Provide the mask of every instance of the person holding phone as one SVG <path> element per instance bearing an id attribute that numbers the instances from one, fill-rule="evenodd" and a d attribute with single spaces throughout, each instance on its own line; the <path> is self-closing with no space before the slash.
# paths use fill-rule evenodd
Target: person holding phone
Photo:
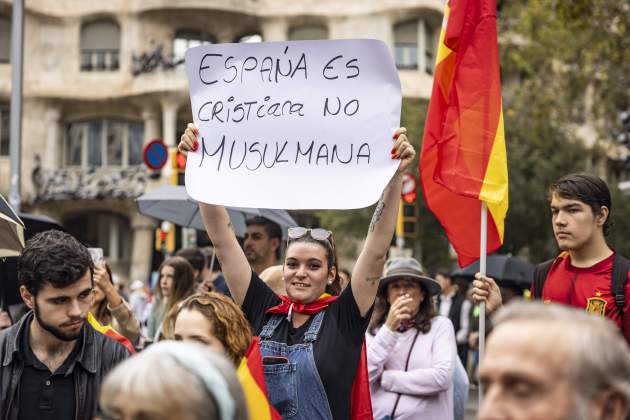
<path id="1" fill-rule="evenodd" d="M 128 339 L 132 345 L 136 345 L 141 335 L 140 324 L 127 302 L 120 296 L 113 283 L 113 277 L 110 269 L 106 262 L 102 261 L 95 264 L 94 272 L 93 276 L 94 286 L 93 292 L 94 296 L 94 301 L 89 310 L 99 323 L 103 325 L 111 325 L 113 329 Z"/>
<path id="2" fill-rule="evenodd" d="M 356 263 L 350 286 L 339 297 L 326 294 L 326 287 L 339 279 L 333 233 L 324 229 L 310 229 L 299 227 L 289 229 L 283 271 L 286 295 L 278 296 L 254 273 L 232 229 L 228 214 L 224 206 L 199 203 L 200 210 L 208 235 L 214 246 L 232 296 L 241 307 L 252 327 L 254 334 L 260 336 L 265 378 L 271 402 L 282 416 L 297 420 L 308 419 L 349 419 L 354 408 L 366 400 L 351 399 L 354 377 L 362 373 L 359 368 L 364 339 L 385 261 L 395 228 L 402 185 L 402 174 L 416 155 L 406 136 L 406 129 L 398 128 L 393 136 L 392 158 L 400 161 L 397 171 L 384 190 L 369 227 L 364 247 Z M 189 124 L 179 143 L 179 150 L 185 152 L 198 149 L 197 130 L 193 124 Z"/>

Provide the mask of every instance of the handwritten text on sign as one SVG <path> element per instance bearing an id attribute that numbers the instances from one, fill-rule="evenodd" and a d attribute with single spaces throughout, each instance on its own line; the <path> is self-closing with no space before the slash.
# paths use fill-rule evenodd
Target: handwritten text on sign
<path id="1" fill-rule="evenodd" d="M 391 159 L 392 135 L 400 123 L 401 92 L 397 73 L 388 48 L 383 42 L 374 40 L 331 40 L 205 45 L 190 49 L 185 54 L 194 124 L 200 129 L 200 148 L 189 154 L 186 172 L 186 186 L 190 195 L 198 201 L 232 206 L 294 209 L 359 208 L 375 203 L 399 163 Z"/>

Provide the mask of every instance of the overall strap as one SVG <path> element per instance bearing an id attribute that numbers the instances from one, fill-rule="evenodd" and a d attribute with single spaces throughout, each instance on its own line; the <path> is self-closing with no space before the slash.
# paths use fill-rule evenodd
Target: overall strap
<path id="1" fill-rule="evenodd" d="M 556 259 L 551 259 L 536 266 L 534 271 L 533 286 L 533 291 L 532 298 L 541 299 L 542 297 L 542 291 L 548 274 L 553 263 Z"/>
<path id="2" fill-rule="evenodd" d="M 612 290 L 615 297 L 615 302 L 621 314 L 623 315 L 625 302 L 625 288 L 628 276 L 628 272 L 630 269 L 630 261 L 622 256 L 618 253 L 616 253 L 613 261 L 612 278 Z"/>
<path id="3" fill-rule="evenodd" d="M 322 310 L 315 315 L 313 320 L 310 325 L 308 330 L 304 336 L 304 343 L 310 343 L 316 341 L 325 313 L 325 310 Z"/>
<path id="4" fill-rule="evenodd" d="M 280 323 L 285 317 L 284 315 L 280 314 L 273 314 L 270 318 L 261 331 L 259 335 L 261 340 L 265 340 L 270 339 L 274 332 L 277 327 Z"/>

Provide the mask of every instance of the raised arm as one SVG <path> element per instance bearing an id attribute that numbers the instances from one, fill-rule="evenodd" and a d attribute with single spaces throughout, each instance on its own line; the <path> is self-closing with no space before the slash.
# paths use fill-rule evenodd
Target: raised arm
<path id="1" fill-rule="evenodd" d="M 351 285 L 353 294 L 358 307 L 363 316 L 367 313 L 374 301 L 391 241 L 394 234 L 401 194 L 402 182 L 402 175 L 415 156 L 415 151 L 407 139 L 405 128 L 398 128 L 394 135 L 395 142 L 392 151 L 392 159 L 399 159 L 400 163 L 398 169 L 386 187 L 375 209 L 363 249 L 358 259 L 352 276 Z"/>
<path id="2" fill-rule="evenodd" d="M 199 203 L 200 211 L 206 231 L 214 247 L 218 259 L 221 265 L 223 274 L 231 294 L 237 304 L 242 305 L 251 280 L 251 269 L 246 257 L 234 233 L 227 211 L 223 206 Z M 193 124 L 189 124 L 182 137 L 178 147 L 180 151 L 185 152 L 198 149 L 197 130 Z"/>

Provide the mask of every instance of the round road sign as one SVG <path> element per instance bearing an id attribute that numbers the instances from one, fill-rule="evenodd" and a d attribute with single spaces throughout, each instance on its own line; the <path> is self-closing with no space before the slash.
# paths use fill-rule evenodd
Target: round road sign
<path id="1" fill-rule="evenodd" d="M 168 159 L 168 150 L 166 146 L 161 139 L 153 139 L 145 146 L 143 154 L 144 162 L 150 169 L 157 170 L 161 169 L 166 163 Z"/>
<path id="2" fill-rule="evenodd" d="M 416 200 L 417 196 L 416 190 L 417 188 L 417 182 L 415 178 L 412 174 L 408 173 L 404 173 L 403 176 L 401 196 L 404 201 L 411 204 Z"/>

